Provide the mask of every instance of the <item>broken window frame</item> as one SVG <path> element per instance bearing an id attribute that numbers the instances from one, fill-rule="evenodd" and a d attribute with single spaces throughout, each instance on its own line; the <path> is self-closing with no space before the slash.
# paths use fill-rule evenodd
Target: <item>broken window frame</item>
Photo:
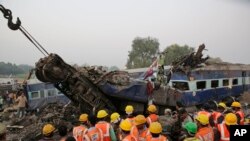
<path id="1" fill-rule="evenodd" d="M 184 91 L 189 91 L 190 90 L 189 83 L 186 81 L 172 81 L 171 84 L 172 82 L 172 87 L 179 90 Z M 176 87 L 176 83 L 178 85 L 179 84 L 179 86 L 177 86 Z M 180 86 L 180 85 L 184 85 L 183 84 L 186 86 Z M 183 88 L 184 88 L 184 89 L 183 90 Z"/>

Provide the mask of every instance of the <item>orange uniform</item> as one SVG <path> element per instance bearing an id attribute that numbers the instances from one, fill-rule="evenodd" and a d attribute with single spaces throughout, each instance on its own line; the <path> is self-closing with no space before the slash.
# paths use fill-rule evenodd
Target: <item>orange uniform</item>
<path id="1" fill-rule="evenodd" d="M 139 141 L 132 135 L 128 135 L 123 139 L 121 140 L 123 141 Z"/>
<path id="2" fill-rule="evenodd" d="M 89 129 L 88 130 L 84 137 L 84 141 L 103 141 L 103 135 L 101 129 L 94 127 L 93 127 Z"/>
<path id="3" fill-rule="evenodd" d="M 209 127 L 204 127 L 199 129 L 195 135 L 195 137 L 203 141 L 214 141 L 214 133 L 212 127 L 208 126 Z"/>
<path id="4" fill-rule="evenodd" d="M 79 125 L 81 126 L 74 127 L 73 132 L 73 134 L 74 138 L 78 141 L 83 141 L 83 137 L 87 131 L 87 127 L 83 125 Z"/>
<path id="5" fill-rule="evenodd" d="M 238 124 L 243 125 L 244 125 L 244 114 L 242 110 L 238 111 L 234 114 L 238 115 L 237 114 L 240 116 L 240 123 Z"/>
<path id="6" fill-rule="evenodd" d="M 218 124 L 217 129 L 218 127 L 218 131 L 220 132 L 220 141 L 230 141 L 230 134 L 225 124 L 224 123 L 222 124 Z"/>
<path id="7" fill-rule="evenodd" d="M 165 136 L 161 135 L 158 136 L 160 137 L 152 137 L 151 133 L 150 136 L 149 134 L 146 138 L 146 141 L 168 141 L 168 140 Z"/>
<path id="8" fill-rule="evenodd" d="M 110 132 L 109 131 L 111 127 L 111 124 L 105 121 L 100 121 L 94 126 L 97 128 L 101 129 L 101 130 L 103 134 L 103 141 L 111 141 Z"/>
<path id="9" fill-rule="evenodd" d="M 147 122 L 149 125 L 153 122 L 159 121 L 158 120 L 158 115 L 154 114 L 150 114 L 147 118 L 147 120 L 146 118 Z"/>

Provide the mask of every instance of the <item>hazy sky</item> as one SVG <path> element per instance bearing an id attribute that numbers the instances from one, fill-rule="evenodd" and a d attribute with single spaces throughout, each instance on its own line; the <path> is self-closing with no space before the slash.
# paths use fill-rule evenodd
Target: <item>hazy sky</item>
<path id="1" fill-rule="evenodd" d="M 159 39 L 161 50 L 170 45 L 176 43 L 182 45 L 186 44 L 197 48 L 201 43 L 205 43 L 208 50 L 206 53 L 213 57 L 220 57 L 222 60 L 235 63 L 243 63 L 250 64 L 250 0 L 0 0 L 0 4 L 11 10 L 15 21 L 17 17 L 21 18 L 23 28 L 24 27 L 50 52 L 59 54 L 67 63 L 71 63 L 95 65 L 117 66 L 124 69 L 128 56 L 128 51 L 130 51 L 132 42 L 135 37 L 146 37 L 150 36 Z M 43 56 L 28 40 L 20 31 L 12 31 L 7 26 L 7 21 L 0 13 L 0 61 L 9 62 L 19 64 L 28 64 L 33 65 Z"/>

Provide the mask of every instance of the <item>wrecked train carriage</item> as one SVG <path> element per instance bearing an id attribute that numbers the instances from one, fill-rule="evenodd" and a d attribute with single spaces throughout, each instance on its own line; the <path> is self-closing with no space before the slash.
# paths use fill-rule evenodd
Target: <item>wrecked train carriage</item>
<path id="1" fill-rule="evenodd" d="M 79 105 L 84 112 L 92 112 L 94 108 L 95 110 L 103 109 L 107 109 L 110 111 L 124 111 L 124 107 L 128 104 L 134 105 L 138 112 L 144 112 L 150 98 L 152 99 L 154 104 L 157 104 L 161 113 L 166 107 L 175 106 L 176 101 L 180 101 L 184 106 L 195 106 L 211 100 L 219 101 L 227 97 L 232 96 L 236 97 L 241 95 L 244 91 L 248 91 L 250 82 L 249 79 L 250 73 L 250 69 L 249 65 L 227 64 L 222 63 L 218 64 L 206 65 L 202 67 L 191 70 L 187 73 L 181 71 L 177 71 L 172 74 L 169 84 L 166 86 L 162 86 L 151 94 L 148 91 L 150 85 L 148 81 L 133 79 L 129 77 L 128 73 L 121 71 L 103 72 L 94 68 L 86 68 L 80 71 L 67 64 L 56 54 L 52 54 L 37 62 L 36 75 L 41 81 L 54 83 L 57 88 L 75 103 Z"/>

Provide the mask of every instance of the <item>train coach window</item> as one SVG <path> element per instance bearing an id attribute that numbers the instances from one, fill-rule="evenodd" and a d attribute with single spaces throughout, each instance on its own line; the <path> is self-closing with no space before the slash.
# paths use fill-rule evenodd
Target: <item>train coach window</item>
<path id="1" fill-rule="evenodd" d="M 177 89 L 182 90 L 189 90 L 189 87 L 187 82 L 186 82 L 172 81 L 172 86 Z"/>
<path id="2" fill-rule="evenodd" d="M 228 86 L 229 84 L 229 80 L 228 79 L 224 79 L 223 82 L 223 86 Z"/>
<path id="3" fill-rule="evenodd" d="M 33 92 L 31 92 L 31 99 L 39 98 L 39 92 L 37 91 Z"/>
<path id="4" fill-rule="evenodd" d="M 40 93 L 40 98 L 44 98 L 44 90 L 41 90 Z"/>
<path id="5" fill-rule="evenodd" d="M 202 89 L 206 88 L 206 81 L 199 81 L 195 84 L 197 84 L 197 89 Z"/>
<path id="6" fill-rule="evenodd" d="M 57 93 L 55 89 L 52 89 L 48 90 L 48 96 L 55 96 Z"/>
<path id="7" fill-rule="evenodd" d="M 238 85 L 238 79 L 233 79 L 233 85 Z"/>
<path id="8" fill-rule="evenodd" d="M 211 83 L 211 87 L 214 88 L 215 88 L 219 86 L 219 81 L 217 80 L 212 80 Z"/>

